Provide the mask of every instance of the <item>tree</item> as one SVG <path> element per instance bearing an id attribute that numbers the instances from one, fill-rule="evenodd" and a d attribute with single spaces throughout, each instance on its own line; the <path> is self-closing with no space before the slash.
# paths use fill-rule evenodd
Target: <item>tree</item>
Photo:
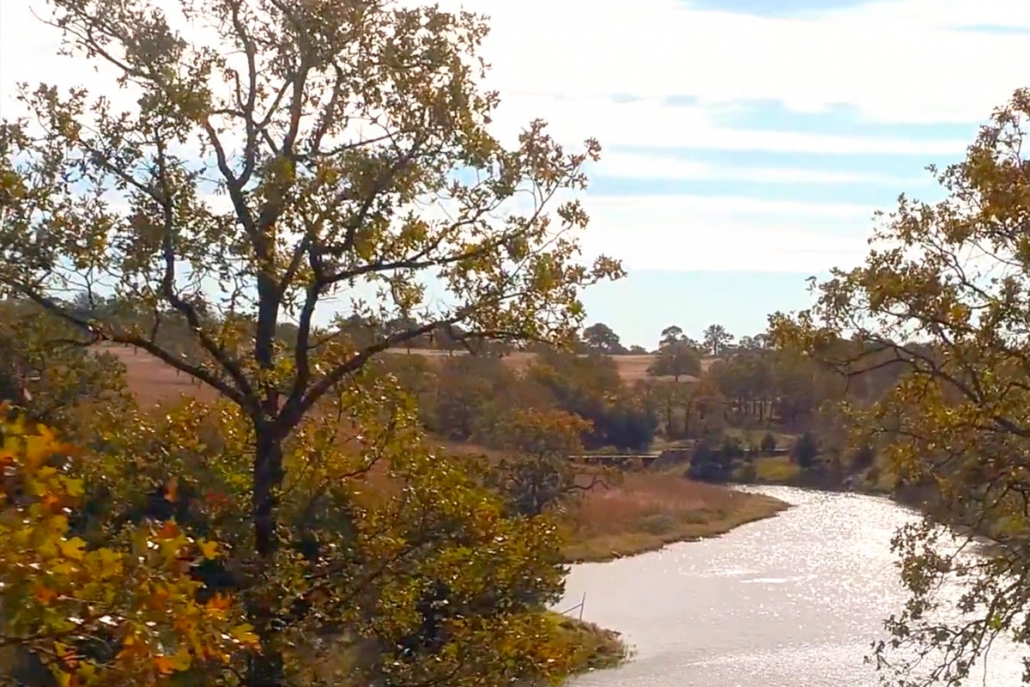
<path id="1" fill-rule="evenodd" d="M 903 485 L 922 487 L 929 495 L 927 521 L 903 529 L 896 537 L 910 599 L 886 625 L 892 636 L 876 648 L 880 665 L 901 682 L 919 662 L 920 684 L 958 685 L 969 677 L 974 660 L 986 653 L 995 637 L 1004 634 L 1025 645 L 1030 642 L 1024 618 L 1027 607 L 1023 581 L 1030 564 L 1026 543 L 1030 526 L 1025 505 L 1030 483 L 1025 459 L 1030 449 L 1030 340 L 1025 323 L 1030 316 L 1027 218 L 1030 214 L 1030 161 L 1026 156 L 1026 123 L 1030 115 L 1030 91 L 1019 90 L 982 130 L 961 161 L 936 174 L 948 197 L 937 203 L 922 203 L 902 196 L 895 211 L 882 217 L 866 262 L 855 269 L 838 270 L 820 287 L 818 301 L 811 309 L 792 318 L 773 317 L 775 336 L 856 381 L 890 368 L 896 382 L 868 406 L 852 410 L 856 444 L 875 445 L 885 469 L 899 475 Z M 939 522 L 962 522 L 1001 541 L 981 558 L 964 558 Z M 953 579 L 964 580 L 959 594 L 951 594 Z"/>
<path id="2" fill-rule="evenodd" d="M 35 421 L 61 429 L 68 439 L 88 440 L 91 434 L 87 428 L 91 405 L 111 404 L 123 407 L 131 402 L 124 390 L 124 367 L 112 356 L 96 351 L 84 349 L 81 345 L 82 338 L 74 328 L 31 302 L 21 299 L 0 300 L 0 401 L 7 400 L 18 406 Z"/>
<path id="3" fill-rule="evenodd" d="M 487 26 L 473 14 L 448 14 L 433 7 L 401 8 L 292 0 L 246 4 L 233 0 L 181 0 L 154 10 L 148 2 L 54 0 L 54 21 L 69 52 L 113 70 L 136 97 L 125 115 L 110 101 L 77 89 L 65 95 L 46 85 L 19 94 L 33 121 L 5 121 L 0 131 L 0 198 L 4 213 L 0 239 L 0 285 L 69 321 L 92 339 L 137 347 L 212 388 L 237 406 L 250 426 L 254 443 L 250 511 L 257 586 L 272 594 L 281 545 L 280 495 L 288 476 L 285 449 L 306 417 L 380 352 L 446 326 L 461 324 L 467 337 L 569 341 L 581 325 L 580 287 L 622 274 L 619 264 L 603 256 L 589 266 L 577 262 L 578 244 L 570 232 L 588 221 L 577 201 L 547 211 L 556 195 L 586 185 L 582 166 L 599 155 L 596 141 L 571 154 L 552 140 L 539 120 L 527 126 L 514 150 L 505 150 L 486 129 L 497 98 L 475 86 L 482 69 L 476 53 Z M 189 332 L 200 357 L 183 357 L 145 325 L 75 310 L 54 295 L 68 289 L 106 291 L 148 313 L 150 323 L 172 320 Z M 278 640 L 278 602 L 274 596 L 246 608 L 262 646 L 248 666 L 247 684 L 264 687 L 284 684 L 283 642 Z M 404 318 L 421 323 L 360 346 L 340 335 L 341 326 L 316 327 L 318 304 L 350 294 L 354 313 L 378 323 Z M 451 294 L 450 305 L 429 306 L 422 278 L 436 277 Z M 531 210 L 496 219 L 516 193 L 530 189 Z M 279 325 L 289 320 L 297 326 L 291 346 L 278 338 Z M 358 283 L 378 292 L 372 306 L 350 291 Z M 418 208 L 427 199 L 445 210 L 436 216 Z M 204 45 L 190 26 L 206 26 Z"/>
<path id="4" fill-rule="evenodd" d="M 583 338 L 588 348 L 592 351 L 603 353 L 609 355 L 623 354 L 627 351 L 622 345 L 619 336 L 609 327 L 603 323 L 598 322 L 586 328 L 583 332 Z"/>
<path id="5" fill-rule="evenodd" d="M 713 445 L 713 441 L 709 438 L 703 438 L 697 441 L 691 453 L 686 477 L 699 481 L 718 482 L 726 482 L 732 475 L 734 458 L 739 454 L 739 446 L 735 445 L 726 437 L 722 437 L 717 445 Z"/>
<path id="6" fill-rule="evenodd" d="M 552 508 L 563 506 L 576 495 L 585 492 L 602 482 L 597 478 L 586 484 L 578 483 L 573 457 L 582 451 L 581 437 L 589 428 L 589 423 L 574 415 L 562 411 L 542 412 L 537 410 L 515 411 L 504 423 L 505 448 L 509 449 L 514 457 L 504 458 L 493 472 L 493 481 L 509 501 L 515 513 L 525 516 L 537 516 Z"/>
<path id="7" fill-rule="evenodd" d="M 703 334 L 703 338 L 705 347 L 710 354 L 715 357 L 719 357 L 723 355 L 728 347 L 733 341 L 733 337 L 722 325 L 714 324 L 706 328 Z"/>
<path id="8" fill-rule="evenodd" d="M 652 376 L 672 376 L 677 383 L 683 375 L 699 376 L 701 372 L 701 361 L 698 355 L 685 343 L 681 341 L 665 345 L 660 349 L 652 364 L 648 368 L 647 373 Z"/>
<path id="9" fill-rule="evenodd" d="M 673 325 L 662 329 L 659 347 L 661 347 L 680 342 L 684 339 L 684 334 L 681 327 Z"/>
<path id="10" fill-rule="evenodd" d="M 148 522 L 122 532 L 117 547 L 92 547 L 70 531 L 69 521 L 83 505 L 83 482 L 70 476 L 62 466 L 82 452 L 60 443 L 47 428 L 29 429 L 23 418 L 0 425 L 0 465 L 3 475 L 0 492 L 0 679 L 24 685 L 51 672 L 57 684 L 162 685 L 170 674 L 187 672 L 198 664 L 228 665 L 239 651 L 257 643 L 244 621 L 238 600 L 218 594 L 202 601 L 195 595 L 200 585 L 190 574 L 192 566 L 222 556 L 217 542 L 189 537 L 172 520 Z M 97 653 L 97 637 L 109 637 L 116 645 L 114 651 Z M 11 408 L 0 403 L 0 415 L 7 416 Z"/>

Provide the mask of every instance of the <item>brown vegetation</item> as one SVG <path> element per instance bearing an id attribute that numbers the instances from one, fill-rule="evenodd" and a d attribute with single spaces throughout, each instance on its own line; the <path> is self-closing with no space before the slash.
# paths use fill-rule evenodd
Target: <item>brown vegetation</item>
<path id="1" fill-rule="evenodd" d="M 570 513 L 573 531 L 566 553 L 571 561 L 601 561 L 659 549 L 671 543 L 721 535 L 740 525 L 774 515 L 788 507 L 785 503 L 769 497 L 736 491 L 722 486 L 687 480 L 678 474 L 658 473 L 627 473 L 619 486 L 591 491 Z"/>
<path id="2" fill-rule="evenodd" d="M 647 378 L 665 381 L 672 381 L 672 376 L 653 377 L 648 374 L 648 368 L 655 362 L 656 354 L 629 354 L 612 356 L 621 377 L 628 385 Z M 463 351 L 451 351 L 432 349 L 391 349 L 389 353 L 419 355 L 431 360 L 467 354 Z M 528 366 L 536 357 L 535 353 L 519 351 L 504 354 L 503 361 L 517 371 Z M 688 375 L 683 375 L 678 379 L 681 383 L 698 382 L 698 378 Z M 702 361 L 702 369 L 706 370 L 717 361 L 713 358 L 709 358 Z"/>

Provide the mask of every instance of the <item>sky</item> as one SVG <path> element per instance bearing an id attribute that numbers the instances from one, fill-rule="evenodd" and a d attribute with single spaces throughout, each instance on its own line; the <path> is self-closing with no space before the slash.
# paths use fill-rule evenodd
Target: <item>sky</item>
<path id="1" fill-rule="evenodd" d="M 1030 2 L 1019 0 L 575 0 L 440 0 L 441 7 L 468 9 L 490 15 L 492 30 L 483 51 L 492 66 L 487 85 L 499 91 L 503 102 L 494 122 L 500 136 L 512 138 L 530 120 L 543 117 L 559 140 L 572 146 L 591 136 L 601 140 L 603 159 L 588 170 L 592 181 L 583 203 L 592 220 L 583 242 L 586 255 L 605 253 L 622 259 L 629 277 L 596 287 L 583 294 L 590 321 L 607 322 L 629 343 L 655 346 L 661 328 L 675 323 L 694 335 L 715 321 L 739 336 L 763 330 L 769 312 L 798 310 L 811 302 L 805 279 L 862 261 L 877 210 L 890 211 L 900 193 L 932 202 L 943 195 L 925 166 L 959 161 L 981 124 L 1020 87 L 1030 85 Z M 68 75 L 69 65 L 52 57 L 55 37 L 26 11 L 36 0 L 0 2 L 0 114 L 16 80 L 49 81 Z"/>

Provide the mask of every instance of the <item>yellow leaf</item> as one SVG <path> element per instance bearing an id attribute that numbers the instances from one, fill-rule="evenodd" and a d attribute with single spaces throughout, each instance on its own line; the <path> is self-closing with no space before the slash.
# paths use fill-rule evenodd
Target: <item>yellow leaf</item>
<path id="1" fill-rule="evenodd" d="M 257 638 L 253 631 L 254 629 L 252 625 L 246 624 L 242 624 L 232 628 L 230 631 L 231 636 L 241 643 L 248 644 L 252 644 L 256 642 Z"/>
<path id="2" fill-rule="evenodd" d="M 80 538 L 76 537 L 68 540 L 60 540 L 58 543 L 61 553 L 66 557 L 75 560 L 81 560 L 84 556 L 84 550 L 85 542 Z"/>
<path id="3" fill-rule="evenodd" d="M 218 555 L 218 545 L 216 542 L 206 541 L 202 541 L 199 545 L 204 558 L 210 560 L 215 559 Z"/>

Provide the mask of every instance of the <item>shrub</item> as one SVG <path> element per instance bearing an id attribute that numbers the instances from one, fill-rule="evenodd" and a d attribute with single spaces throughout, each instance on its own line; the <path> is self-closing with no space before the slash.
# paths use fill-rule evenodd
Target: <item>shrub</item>
<path id="1" fill-rule="evenodd" d="M 791 457 L 794 463 L 803 469 L 808 469 L 814 466 L 819 454 L 819 449 L 818 444 L 814 436 L 809 432 L 805 432 L 797 438 L 791 450 Z"/>

